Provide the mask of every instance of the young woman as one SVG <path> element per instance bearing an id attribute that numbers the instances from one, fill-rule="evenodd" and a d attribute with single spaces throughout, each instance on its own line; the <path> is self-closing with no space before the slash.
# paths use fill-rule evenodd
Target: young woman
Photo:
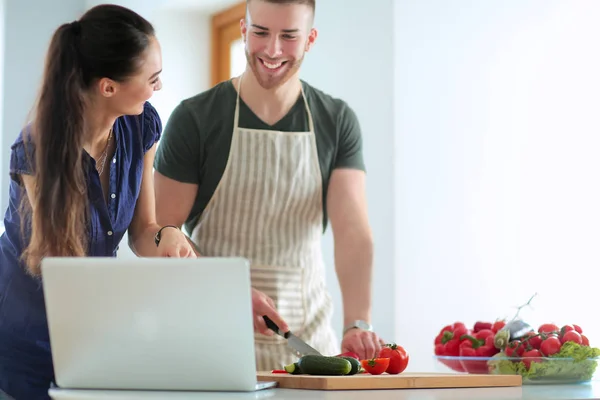
<path id="1" fill-rule="evenodd" d="M 10 203 L 4 219 L 6 231 L 0 238 L 0 391 L 14 398 L 30 400 L 45 399 L 54 375 L 41 282 L 40 261 L 47 256 L 114 256 L 126 230 L 129 235 L 129 245 L 138 256 L 195 257 L 194 252 L 183 233 L 178 228 L 158 226 L 156 222 L 152 171 L 156 145 L 163 126 L 156 111 L 147 101 L 160 87 L 161 57 L 160 47 L 150 23 L 132 11 L 115 5 L 102 5 L 91 9 L 79 20 L 60 26 L 53 35 L 47 55 L 43 79 L 32 122 L 18 136 L 12 147 L 10 163 Z"/>

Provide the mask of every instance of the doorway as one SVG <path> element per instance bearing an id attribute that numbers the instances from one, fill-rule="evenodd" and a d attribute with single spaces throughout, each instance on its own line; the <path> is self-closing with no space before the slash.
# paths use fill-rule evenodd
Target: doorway
<path id="1" fill-rule="evenodd" d="M 212 36 L 212 64 L 211 83 L 213 86 L 219 83 L 241 74 L 244 70 L 246 66 L 246 59 L 244 49 L 244 44 L 241 37 L 240 24 L 240 20 L 245 17 L 246 6 L 246 2 L 244 1 L 213 15 L 211 23 L 212 27 L 211 38 Z"/>

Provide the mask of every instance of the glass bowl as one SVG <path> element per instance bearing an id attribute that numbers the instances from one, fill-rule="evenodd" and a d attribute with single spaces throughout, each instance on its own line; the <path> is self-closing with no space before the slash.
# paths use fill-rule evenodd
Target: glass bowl
<path id="1" fill-rule="evenodd" d="M 597 368 L 600 358 L 589 358 L 581 360 L 570 358 L 542 357 L 507 357 L 503 356 L 483 357 L 433 356 L 439 364 L 454 372 L 473 374 L 488 374 L 521 375 L 523 384 L 553 384 L 582 383 L 597 379 Z"/>

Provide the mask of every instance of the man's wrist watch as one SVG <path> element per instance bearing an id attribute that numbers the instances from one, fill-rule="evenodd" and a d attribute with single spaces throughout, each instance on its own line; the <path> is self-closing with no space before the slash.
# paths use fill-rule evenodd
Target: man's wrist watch
<path id="1" fill-rule="evenodd" d="M 345 335 L 348 330 L 356 328 L 368 331 L 373 331 L 373 328 L 371 324 L 363 320 L 355 320 L 350 323 L 344 327 L 343 331 L 343 335 Z"/>

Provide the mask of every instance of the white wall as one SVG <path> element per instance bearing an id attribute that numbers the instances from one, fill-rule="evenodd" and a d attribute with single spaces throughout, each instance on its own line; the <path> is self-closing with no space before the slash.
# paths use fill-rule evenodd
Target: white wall
<path id="1" fill-rule="evenodd" d="M 26 122 L 26 119 L 35 99 L 43 68 L 45 53 L 52 34 L 57 27 L 62 23 L 76 19 L 83 10 L 84 5 L 82 0 L 65 0 L 43 1 L 36 2 L 33 8 L 31 2 L 19 0 L 5 0 L 4 11 L 4 55 L 2 99 L 1 109 L 2 113 L 2 128 L 0 146 L 0 202 L 3 218 L 8 202 L 8 167 L 11 145 Z"/>
<path id="2" fill-rule="evenodd" d="M 150 20 L 154 25 L 162 47 L 163 59 L 163 71 L 161 78 L 163 85 L 163 89 L 155 94 L 151 100 L 157 109 L 165 125 L 171 113 L 180 101 L 196 94 L 210 86 L 211 61 L 210 34 L 210 15 L 200 11 L 178 10 L 164 10 L 153 15 Z"/>
<path id="3" fill-rule="evenodd" d="M 364 145 L 364 155 L 367 168 L 367 191 L 369 206 L 369 214 L 375 241 L 375 267 L 373 289 L 373 307 L 372 320 L 377 332 L 388 341 L 395 340 L 393 317 L 395 313 L 394 298 L 394 227 L 393 223 L 394 207 L 394 164 L 393 144 L 394 140 L 393 99 L 393 61 L 393 0 L 379 0 L 375 2 L 365 2 L 361 0 L 352 0 L 336 1 L 318 1 L 316 13 L 315 26 L 319 33 L 314 47 L 306 56 L 302 69 L 301 78 L 332 96 L 344 99 L 356 112 L 362 129 Z M 332 230 L 328 230 L 323 242 L 325 258 L 329 268 L 327 276 L 328 285 L 334 295 L 336 328 L 340 336 L 343 323 L 340 292 L 334 270 Z"/>
<path id="4" fill-rule="evenodd" d="M 514 0 L 475 2 L 464 0 L 397 1 L 395 12 L 395 105 L 397 145 L 394 155 L 397 162 L 396 211 L 398 262 L 396 281 L 396 331 L 413 355 L 410 370 L 432 369 L 433 339 L 441 327 L 458 319 L 471 324 L 480 319 L 493 319 L 510 315 L 535 292 L 534 309 L 525 314 L 535 326 L 546 321 L 581 324 L 593 339 L 599 337 L 600 325 L 595 315 L 595 272 L 600 260 L 596 250 L 600 239 L 600 190 L 597 185 L 600 160 L 597 154 L 600 147 L 598 111 L 600 107 L 600 57 L 595 49 L 600 32 L 600 3 L 595 1 L 551 0 Z"/>

